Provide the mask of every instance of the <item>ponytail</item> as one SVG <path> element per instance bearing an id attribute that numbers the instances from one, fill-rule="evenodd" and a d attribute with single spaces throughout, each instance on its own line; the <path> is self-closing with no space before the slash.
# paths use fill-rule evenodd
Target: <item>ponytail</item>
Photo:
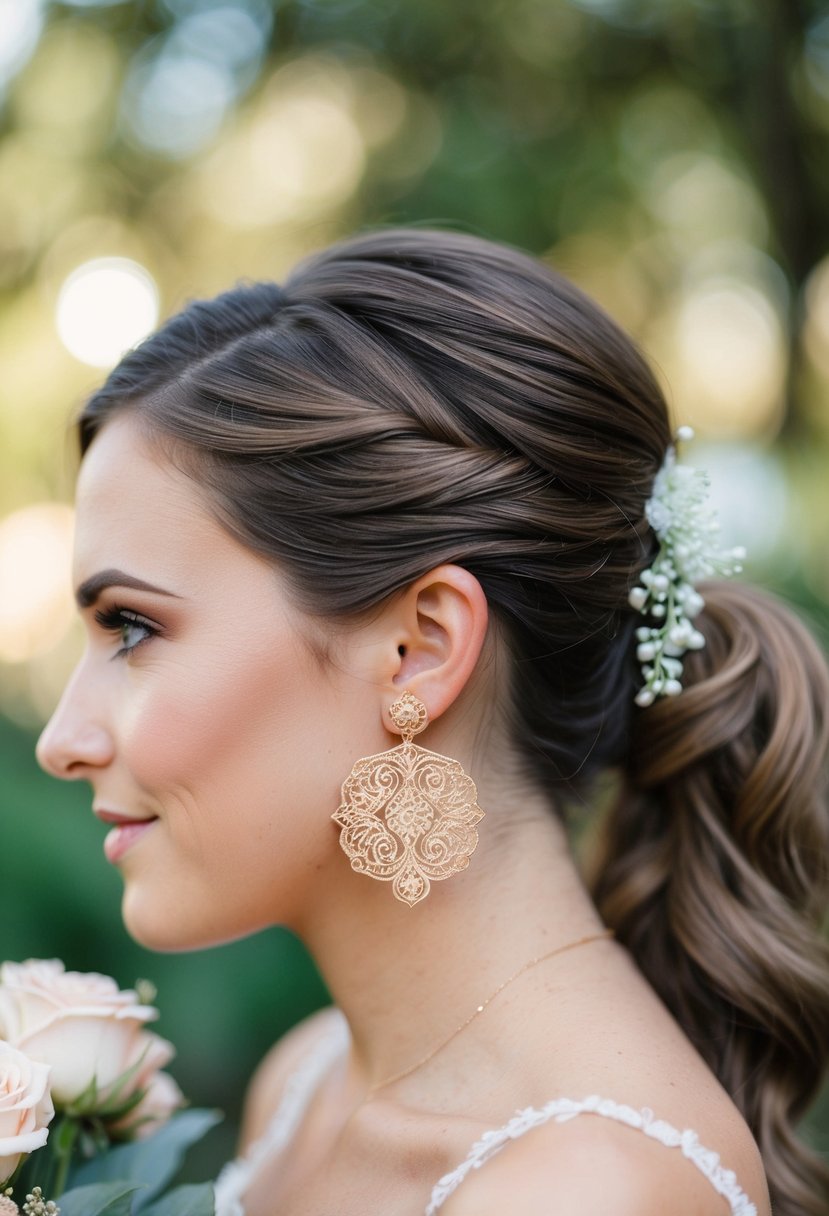
<path id="1" fill-rule="evenodd" d="M 601 828 L 588 882 L 597 907 L 744 1115 L 762 1154 L 775 1216 L 826 1216 L 829 1206 L 829 1167 L 796 1136 L 794 1127 L 818 1094 L 829 1057 L 829 946 L 820 931 L 829 901 L 829 806 L 826 759 L 829 742 L 829 667 L 810 631 L 780 599 L 748 585 L 713 581 L 699 586 L 707 606 L 694 623 L 706 637 L 706 647 L 685 657 L 682 695 L 662 700 L 636 714 L 628 763 L 616 800 Z"/>

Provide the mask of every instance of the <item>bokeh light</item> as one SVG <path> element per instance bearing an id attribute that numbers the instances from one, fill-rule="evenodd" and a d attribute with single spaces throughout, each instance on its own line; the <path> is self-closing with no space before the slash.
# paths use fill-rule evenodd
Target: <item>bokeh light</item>
<path id="1" fill-rule="evenodd" d="M 56 305 L 56 322 L 59 335 L 68 350 L 80 361 L 95 367 L 112 367 L 125 351 L 136 344 L 155 328 L 159 313 L 159 298 L 155 280 L 139 263 L 123 258 L 96 258 L 80 266 L 70 274 L 61 288 Z"/>
<path id="2" fill-rule="evenodd" d="M 203 205 L 211 215 L 236 228 L 257 227 L 317 217 L 341 205 L 355 191 L 365 167 L 366 143 L 352 110 L 348 74 L 316 60 L 306 60 L 275 73 L 251 117 L 206 160 L 201 171 Z"/>
<path id="3" fill-rule="evenodd" d="M 0 0 L 0 93 L 9 79 L 26 63 L 37 45 L 43 25 L 44 17 L 44 0 Z"/>
<path id="4" fill-rule="evenodd" d="M 10 664 L 28 661 L 57 644 L 66 633 L 73 620 L 75 611 L 70 589 L 71 543 L 74 513 L 70 507 L 55 503 L 41 503 L 19 509 L 0 521 L 0 587 L 4 588 L 0 601 L 0 660 Z"/>
<path id="5" fill-rule="evenodd" d="M 133 58 L 125 79 L 121 102 L 121 122 L 125 135 L 140 146 L 175 159 L 187 158 L 212 140 L 232 106 L 257 78 L 271 28 L 272 14 L 264 4 L 248 3 L 202 4 L 183 14 L 167 33 L 150 41 Z"/>
<path id="6" fill-rule="evenodd" d="M 681 458 L 681 462 L 705 469 L 710 477 L 710 500 L 720 523 L 720 544 L 724 549 L 743 544 L 747 550 L 749 564 L 761 568 L 773 560 L 779 564 L 782 559 L 796 560 L 797 554 L 791 540 L 795 507 L 792 488 L 778 456 L 766 448 L 737 441 L 716 443 L 695 442 Z"/>
<path id="7" fill-rule="evenodd" d="M 778 407 L 786 367 L 785 346 L 779 320 L 768 298 L 751 285 L 726 276 L 717 276 L 692 286 L 680 299 L 674 320 L 675 353 L 678 376 L 677 384 L 695 404 L 695 420 L 704 421 L 709 432 L 745 432 L 768 420 Z"/>
<path id="8" fill-rule="evenodd" d="M 266 3 L 240 3 L 223 3 L 197 6 L 177 23 L 170 37 L 170 46 L 209 61 L 223 63 L 237 76 L 242 76 L 248 83 L 253 78 L 264 54 L 273 19 L 272 12 Z"/>
<path id="9" fill-rule="evenodd" d="M 643 197 L 653 217 L 692 250 L 726 239 L 739 240 L 761 246 L 768 238 L 768 220 L 762 200 L 755 186 L 721 157 L 695 151 L 669 155 L 658 161 L 643 184 Z"/>
<path id="10" fill-rule="evenodd" d="M 787 319 L 789 301 L 785 278 L 776 263 L 758 249 L 734 240 L 714 241 L 684 259 L 685 269 L 662 315 L 653 319 L 649 328 L 649 346 L 661 370 L 678 415 L 705 435 L 726 440 L 753 437 L 770 438 L 776 434 L 782 422 L 789 362 Z"/>
<path id="11" fill-rule="evenodd" d="M 206 143 L 215 135 L 234 97 L 233 76 L 224 64 L 207 61 L 195 56 L 173 51 L 133 65 L 124 86 L 122 116 L 126 131 L 142 146 L 175 157 L 185 157 Z"/>

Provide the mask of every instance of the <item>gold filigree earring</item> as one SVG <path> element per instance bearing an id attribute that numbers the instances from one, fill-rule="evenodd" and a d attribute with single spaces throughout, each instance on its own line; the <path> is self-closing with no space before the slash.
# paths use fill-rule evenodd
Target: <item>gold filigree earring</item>
<path id="1" fill-rule="evenodd" d="M 355 871 L 382 881 L 391 881 L 395 898 L 412 906 L 429 895 L 431 880 L 442 880 L 465 869 L 479 840 L 475 826 L 485 815 L 478 806 L 476 785 L 457 761 L 413 744 L 412 737 L 427 727 L 427 707 L 408 690 L 389 707 L 389 716 L 404 738 L 402 743 L 386 751 L 357 760 L 341 789 L 342 804 L 331 818 L 341 826 L 340 843 Z"/>

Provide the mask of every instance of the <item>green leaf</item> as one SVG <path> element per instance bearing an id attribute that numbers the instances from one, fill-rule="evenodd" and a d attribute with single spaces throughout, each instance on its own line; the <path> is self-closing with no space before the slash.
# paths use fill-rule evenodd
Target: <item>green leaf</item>
<path id="1" fill-rule="evenodd" d="M 68 1115 L 58 1123 L 56 1131 L 50 1131 L 50 1141 L 55 1154 L 62 1157 L 71 1153 L 77 1137 L 79 1129 L 78 1122 Z"/>
<path id="2" fill-rule="evenodd" d="M 132 1198 L 138 1188 L 124 1181 L 80 1187 L 64 1193 L 59 1199 L 61 1216 L 130 1216 L 131 1210 Z"/>
<path id="3" fill-rule="evenodd" d="M 136 1061 L 127 1069 L 115 1079 L 104 1102 L 97 1105 L 96 1113 L 100 1115 L 115 1116 L 120 1115 L 123 1099 L 120 1104 L 118 1100 L 125 1087 L 133 1080 L 139 1071 L 150 1048 L 149 1041 L 144 1050 Z M 146 1088 L 138 1091 L 139 1096 L 135 1101 L 140 1101 L 146 1093 Z"/>
<path id="4" fill-rule="evenodd" d="M 114 1122 L 121 1119 L 142 1101 L 148 1092 L 146 1088 L 136 1090 L 119 1104 L 114 1093 L 103 1104 L 99 1104 L 94 1112 L 95 1116 L 105 1120 Z"/>
<path id="5" fill-rule="evenodd" d="M 106 1098 L 101 1102 L 96 1078 L 94 1075 L 89 1085 L 76 1099 L 65 1108 L 68 1115 L 80 1115 L 97 1114 L 116 1117 L 120 1114 L 123 1100 L 119 1106 L 119 1096 L 127 1085 L 135 1078 L 143 1063 L 150 1046 L 149 1042 L 137 1060 L 111 1083 Z M 142 1089 L 135 1101 L 140 1101 L 147 1091 Z"/>
<path id="6" fill-rule="evenodd" d="M 98 1094 L 97 1079 L 94 1073 L 87 1087 L 69 1104 L 64 1108 L 67 1114 L 71 1116 L 79 1114 L 83 1114 L 90 1110 L 94 1109 Z"/>
<path id="7" fill-rule="evenodd" d="M 185 1185 L 177 1188 L 170 1192 L 148 1208 L 144 1208 L 143 1216 L 214 1216 L 215 1208 L 215 1194 L 213 1182 Z"/>
<path id="8" fill-rule="evenodd" d="M 148 1188 L 135 1200 L 135 1212 L 139 1211 L 159 1195 L 175 1176 L 185 1153 L 190 1146 L 204 1136 L 208 1130 L 222 1120 L 221 1112 L 203 1109 L 191 1109 L 177 1113 L 149 1138 L 114 1147 L 92 1160 L 75 1164 L 70 1175 L 70 1184 L 76 1186 L 96 1182 L 120 1180 L 144 1185 Z"/>

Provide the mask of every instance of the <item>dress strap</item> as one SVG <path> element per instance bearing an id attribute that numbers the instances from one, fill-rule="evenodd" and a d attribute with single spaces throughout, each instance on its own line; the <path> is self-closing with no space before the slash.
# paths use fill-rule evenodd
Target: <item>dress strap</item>
<path id="1" fill-rule="evenodd" d="M 564 1122 L 582 1113 L 592 1113 L 612 1118 L 640 1130 L 669 1147 L 678 1147 L 710 1181 L 716 1190 L 728 1200 L 733 1216 L 757 1216 L 757 1209 L 738 1184 L 734 1172 L 719 1165 L 719 1154 L 699 1144 L 697 1133 L 690 1129 L 679 1130 L 663 1120 L 657 1119 L 648 1107 L 637 1109 L 591 1094 L 581 1101 L 565 1098 L 554 1099 L 541 1108 L 529 1107 L 518 1111 L 512 1119 L 500 1128 L 486 1132 L 473 1146 L 464 1162 L 435 1185 L 425 1216 L 433 1216 L 473 1168 L 478 1169 L 505 1147 L 508 1142 L 551 1119 Z"/>
<path id="2" fill-rule="evenodd" d="M 238 1157 L 224 1166 L 215 1182 L 215 1216 L 244 1216 L 243 1196 L 261 1167 L 279 1155 L 290 1143 L 319 1085 L 350 1044 L 350 1033 L 345 1016 L 339 1009 L 332 1007 L 329 1026 L 314 1040 L 296 1068 L 286 1079 L 280 1101 L 261 1137 L 252 1144 L 244 1157 Z"/>

